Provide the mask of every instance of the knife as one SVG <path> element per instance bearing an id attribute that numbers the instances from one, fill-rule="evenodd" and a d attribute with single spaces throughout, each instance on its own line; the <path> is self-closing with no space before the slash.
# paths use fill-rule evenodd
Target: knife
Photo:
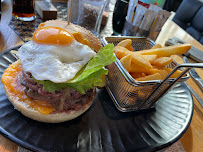
<path id="1" fill-rule="evenodd" d="M 197 73 L 192 67 L 189 72 L 192 77 L 198 85 L 202 91 L 203 93 L 203 81 Z M 184 57 L 184 62 L 186 63 L 190 63 L 188 59 L 186 58 L 188 57 Z"/>
<path id="2" fill-rule="evenodd" d="M 198 49 L 193 46 L 191 46 L 191 48 L 187 53 L 183 54 L 183 55 L 188 57 L 192 59 L 197 62 L 203 62 L 203 51 L 202 51 Z M 175 37 L 172 38 L 167 40 L 165 44 L 166 45 L 178 45 L 180 43 L 182 44 L 187 43 Z"/>
<path id="3" fill-rule="evenodd" d="M 203 101 L 201 97 L 191 88 L 193 87 L 189 87 L 191 86 L 185 82 L 184 83 L 189 90 L 194 96 L 203 108 Z"/>

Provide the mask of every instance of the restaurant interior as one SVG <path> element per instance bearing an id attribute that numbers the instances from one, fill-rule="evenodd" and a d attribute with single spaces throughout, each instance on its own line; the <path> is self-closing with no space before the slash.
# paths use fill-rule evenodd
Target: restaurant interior
<path id="1" fill-rule="evenodd" d="M 203 11 L 203 0 L 20 0 L 1 0 L 0 13 L 0 139 L 0 152 L 66 152 L 70 151 L 95 152 L 139 151 L 176 152 L 201 152 L 203 148 Z M 54 114 L 64 114 L 66 118 Z M 72 110 L 78 112 L 78 114 L 72 114 Z M 79 113 L 79 108 L 85 108 Z"/>

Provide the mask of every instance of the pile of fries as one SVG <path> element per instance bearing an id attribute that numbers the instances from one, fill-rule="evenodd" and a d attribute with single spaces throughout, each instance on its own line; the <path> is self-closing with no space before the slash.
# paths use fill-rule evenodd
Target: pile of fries
<path id="1" fill-rule="evenodd" d="M 167 68 L 165 67 L 173 61 L 171 55 L 183 54 L 190 50 L 191 46 L 190 44 L 183 44 L 166 47 L 163 47 L 159 44 L 155 45 L 155 46 L 148 50 L 134 51 L 132 45 L 132 40 L 130 39 L 126 39 L 118 43 L 116 47 L 115 45 L 114 52 L 115 54 L 120 61 L 124 67 L 131 75 L 135 80 L 139 81 L 160 80 L 165 78 L 172 70 L 171 68 Z M 171 78 L 175 78 L 179 76 L 181 72 L 177 70 L 171 77 Z"/>

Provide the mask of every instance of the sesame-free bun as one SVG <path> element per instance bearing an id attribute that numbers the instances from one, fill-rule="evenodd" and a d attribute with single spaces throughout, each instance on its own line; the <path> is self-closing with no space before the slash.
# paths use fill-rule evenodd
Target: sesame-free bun
<path id="1" fill-rule="evenodd" d="M 51 20 L 44 22 L 44 26 L 42 27 L 53 26 L 62 28 L 66 30 L 72 34 L 79 32 L 80 32 L 83 38 L 83 39 L 87 39 L 89 41 L 89 45 L 91 49 L 92 49 L 96 52 L 98 52 L 100 49 L 102 45 L 101 44 L 101 43 L 97 37 L 90 31 L 78 25 L 72 24 L 73 23 L 68 24 L 68 22 L 64 21 L 54 20 Z"/>
<path id="2" fill-rule="evenodd" d="M 92 96 L 89 100 L 86 105 L 82 106 L 81 109 L 80 109 L 76 111 L 75 110 L 67 112 L 61 112 L 50 114 L 43 114 L 37 111 L 32 108 L 26 103 L 24 102 L 18 97 L 11 92 L 9 88 L 7 88 L 7 85 L 2 82 L 5 90 L 5 92 L 8 98 L 14 107 L 24 115 L 27 117 L 32 118 L 30 119 L 36 120 L 41 122 L 52 123 L 58 123 L 70 120 L 75 118 L 79 116 L 85 112 L 91 105 L 93 101 L 94 96 Z M 7 70 L 10 70 L 8 69 L 12 67 L 11 66 L 19 64 L 20 60 L 17 60 L 17 61 L 10 65 Z M 6 70 L 5 72 L 2 76 L 2 79 L 6 79 L 7 75 Z"/>

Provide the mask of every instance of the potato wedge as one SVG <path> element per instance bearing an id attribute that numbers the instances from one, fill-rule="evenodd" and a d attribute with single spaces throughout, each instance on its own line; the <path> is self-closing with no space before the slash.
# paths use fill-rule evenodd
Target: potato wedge
<path id="1" fill-rule="evenodd" d="M 124 68 L 129 72 L 130 67 L 132 58 L 133 57 L 129 54 L 130 55 L 125 56 L 120 59 L 120 61 Z"/>
<path id="2" fill-rule="evenodd" d="M 144 55 L 150 55 L 154 54 L 158 56 L 156 57 L 168 57 L 172 55 L 179 54 L 183 54 L 189 51 L 191 47 L 191 44 L 179 44 L 181 45 L 176 45 L 160 48 L 153 49 L 138 51 L 134 53 L 138 53 Z"/>
<path id="3" fill-rule="evenodd" d="M 171 63 L 173 60 L 171 57 L 161 57 L 157 58 L 153 61 L 151 63 L 152 65 L 159 66 L 165 66 Z"/>
<path id="4" fill-rule="evenodd" d="M 156 74 L 148 75 L 144 77 L 135 78 L 135 80 L 139 81 L 143 81 L 156 80 L 161 80 L 162 78 L 160 74 L 158 73 L 154 73 Z"/>

